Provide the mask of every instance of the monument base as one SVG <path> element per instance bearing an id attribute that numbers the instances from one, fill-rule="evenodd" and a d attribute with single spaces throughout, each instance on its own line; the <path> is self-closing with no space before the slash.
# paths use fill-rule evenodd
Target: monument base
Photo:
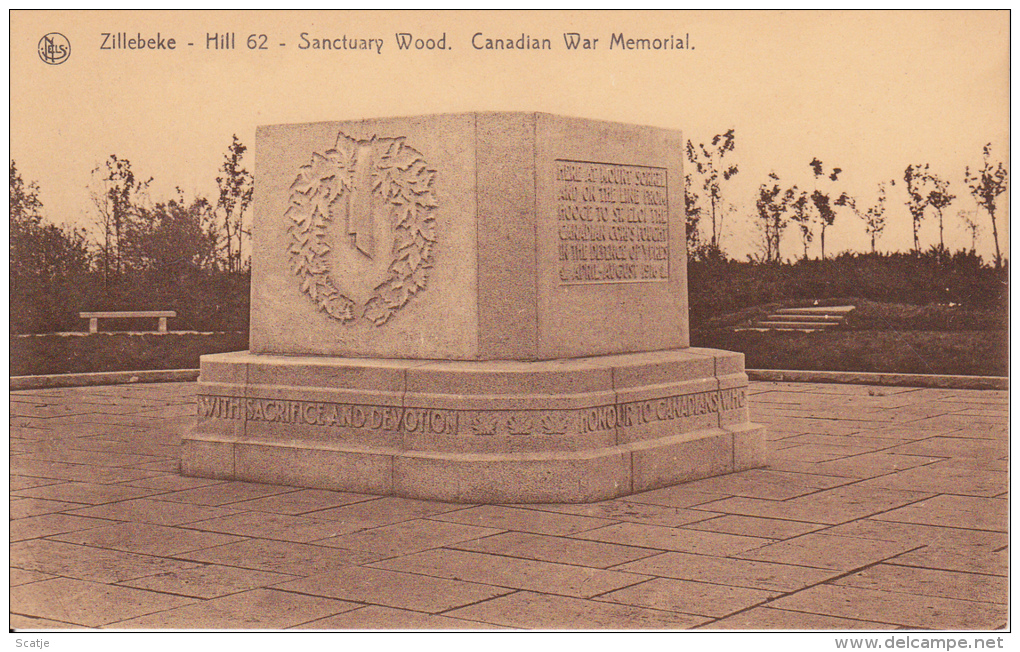
<path id="1" fill-rule="evenodd" d="M 593 502 L 765 465 L 765 428 L 749 422 L 742 354 L 708 349 L 688 349 L 535 362 L 487 361 L 445 361 L 253 355 L 243 352 L 202 356 L 198 398 L 199 425 L 181 443 L 181 470 L 184 475 L 469 503 Z"/>

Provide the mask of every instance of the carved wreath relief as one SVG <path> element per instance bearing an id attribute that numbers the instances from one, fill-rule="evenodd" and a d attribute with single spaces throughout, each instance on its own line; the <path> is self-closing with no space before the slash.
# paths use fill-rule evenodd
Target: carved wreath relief
<path id="1" fill-rule="evenodd" d="M 290 188 L 289 224 L 291 269 L 299 277 L 301 291 L 328 315 L 346 325 L 362 318 L 380 326 L 425 288 L 432 263 L 436 235 L 434 211 L 438 205 L 432 186 L 436 172 L 428 168 L 420 152 L 407 145 L 404 137 L 360 140 L 339 133 L 334 147 L 323 154 L 314 151 L 310 164 L 303 166 Z"/>

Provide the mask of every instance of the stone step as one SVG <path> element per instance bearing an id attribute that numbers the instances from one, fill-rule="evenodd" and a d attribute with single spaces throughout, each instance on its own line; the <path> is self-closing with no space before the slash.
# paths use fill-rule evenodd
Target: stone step
<path id="1" fill-rule="evenodd" d="M 761 328 L 780 329 L 788 329 L 797 330 L 808 329 L 821 330 L 831 328 L 839 325 L 839 322 L 808 322 L 786 321 L 774 321 L 771 320 L 759 322 L 755 325 Z"/>
<path id="2" fill-rule="evenodd" d="M 803 326 L 805 327 L 735 327 L 730 330 L 735 332 L 748 331 L 762 332 L 777 331 L 818 332 L 825 329 Z"/>
<path id="3" fill-rule="evenodd" d="M 836 323 L 841 323 L 844 318 L 840 315 L 814 315 L 775 312 L 767 316 L 765 320 L 778 321 L 817 322 L 824 322 L 828 321 Z"/>
<path id="4" fill-rule="evenodd" d="M 828 329 L 837 326 L 843 322 L 846 314 L 853 310 L 855 306 L 810 306 L 812 307 L 789 308 L 777 310 L 754 324 L 749 330 L 791 330 L 809 332 Z"/>
<path id="5" fill-rule="evenodd" d="M 809 307 L 787 308 L 776 311 L 779 314 L 823 315 L 827 314 L 840 315 L 844 315 L 855 309 L 855 306 L 813 306 Z"/>

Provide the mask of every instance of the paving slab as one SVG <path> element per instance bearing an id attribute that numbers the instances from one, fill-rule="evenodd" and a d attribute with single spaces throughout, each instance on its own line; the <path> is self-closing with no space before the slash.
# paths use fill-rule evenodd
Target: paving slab
<path id="1" fill-rule="evenodd" d="M 160 460 L 157 456 L 107 452 L 95 450 L 82 450 L 71 448 L 62 447 L 37 450 L 29 454 L 29 458 L 37 460 L 99 466 L 120 467 L 130 467 L 134 465 Z"/>
<path id="2" fill-rule="evenodd" d="M 93 548 L 103 548 L 137 553 L 159 557 L 174 557 L 186 552 L 219 546 L 244 540 L 240 537 L 143 523 L 123 523 L 54 536 L 50 540 L 72 543 Z"/>
<path id="3" fill-rule="evenodd" d="M 158 500 L 198 505 L 221 506 L 267 496 L 298 491 L 296 487 L 290 487 L 242 482 L 225 482 L 219 484 L 173 492 L 160 494 Z"/>
<path id="4" fill-rule="evenodd" d="M 81 507 L 82 505 L 78 503 L 70 503 L 57 500 L 48 500 L 40 498 L 13 498 L 10 502 L 10 510 L 9 514 L 11 519 L 27 518 L 31 516 L 39 516 L 43 514 L 51 514 L 55 512 Z"/>
<path id="5" fill-rule="evenodd" d="M 109 521 L 60 513 L 52 513 L 39 516 L 28 517 L 12 521 L 10 525 L 10 538 L 11 542 L 41 538 L 64 533 L 75 532 L 110 525 Z"/>
<path id="6" fill-rule="evenodd" d="M 27 616 L 52 620 L 88 627 L 96 627 L 129 618 L 191 603 L 194 600 L 130 588 L 66 578 L 58 578 L 42 582 L 11 588 L 11 612 Z"/>
<path id="7" fill-rule="evenodd" d="M 878 564 L 838 579 L 832 584 L 869 589 L 899 592 L 979 602 L 988 602 L 1000 604 L 1008 604 L 1008 586 L 997 577 L 973 573 L 958 572 L 885 564 Z"/>
<path id="8" fill-rule="evenodd" d="M 699 509 L 742 515 L 794 520 L 832 525 L 848 522 L 891 510 L 932 496 L 932 493 L 866 488 L 855 485 L 848 485 L 783 501 L 777 501 L 740 497 L 733 497 L 698 506 Z"/>
<path id="9" fill-rule="evenodd" d="M 56 576 L 50 574 L 16 568 L 10 568 L 10 586 L 17 586 L 54 578 Z"/>
<path id="10" fill-rule="evenodd" d="M 290 574 L 305 577 L 372 561 L 378 560 L 380 555 L 363 551 L 348 550 L 281 541 L 261 539 L 252 539 L 184 554 L 180 558 L 198 562 L 219 564 L 262 571 Z"/>
<path id="11" fill-rule="evenodd" d="M 779 608 L 849 618 L 857 618 L 917 629 L 986 630 L 1003 628 L 1007 620 L 1007 610 L 1005 605 L 981 604 L 969 601 L 860 588 L 849 586 L 821 585 L 778 599 L 770 605 Z"/>
<path id="12" fill-rule="evenodd" d="M 399 523 L 323 539 L 315 542 L 318 545 L 366 551 L 386 557 L 407 555 L 439 547 L 460 544 L 502 532 L 502 530 L 465 525 L 464 524 L 423 519 L 416 521 Z"/>
<path id="13" fill-rule="evenodd" d="M 35 498 L 96 505 L 132 499 L 151 495 L 159 492 L 141 488 L 118 485 L 100 484 L 85 482 L 67 482 L 64 483 L 31 488 L 17 491 L 14 495 Z"/>
<path id="14" fill-rule="evenodd" d="M 433 550 L 371 564 L 372 567 L 451 579 L 458 579 L 487 585 L 577 597 L 589 598 L 609 591 L 641 582 L 648 578 L 639 575 L 571 565 L 457 550 Z"/>
<path id="15" fill-rule="evenodd" d="M 484 505 L 433 516 L 434 519 L 492 528 L 552 535 L 566 535 L 593 529 L 614 523 L 614 520 L 553 512 L 538 509 L 493 505 Z"/>
<path id="16" fill-rule="evenodd" d="M 823 475 L 783 472 L 770 469 L 754 469 L 693 482 L 688 484 L 688 488 L 699 491 L 773 500 L 784 500 L 814 493 L 851 482 L 851 480 Z"/>
<path id="17" fill-rule="evenodd" d="M 642 575 L 687 580 L 781 592 L 790 592 L 823 582 L 841 574 L 837 571 L 806 567 L 799 565 L 753 561 L 715 556 L 673 552 L 669 552 L 617 566 L 616 570 L 637 573 Z"/>
<path id="18" fill-rule="evenodd" d="M 938 546 L 963 549 L 978 548 L 990 551 L 1000 548 L 1008 543 L 1008 534 L 1000 532 L 931 525 L 881 519 L 881 514 L 876 516 L 839 525 L 826 530 L 826 534 L 904 542 L 919 542 L 927 547 Z"/>
<path id="19" fill-rule="evenodd" d="M 862 482 L 857 486 L 887 489 L 921 491 L 979 497 L 992 497 L 1002 493 L 1008 489 L 1008 474 L 1004 472 L 970 466 L 962 466 L 938 462 L 880 476 Z"/>
<path id="20" fill-rule="evenodd" d="M 143 498 L 101 505 L 70 510 L 69 514 L 119 521 L 172 526 L 211 519 L 238 513 L 233 509 L 164 501 Z"/>
<path id="21" fill-rule="evenodd" d="M 260 571 L 212 564 L 183 569 L 178 569 L 132 580 L 122 581 L 119 585 L 204 599 L 219 597 L 252 589 L 267 587 L 300 578 L 294 575 Z"/>
<path id="22" fill-rule="evenodd" d="M 196 478 L 186 477 L 175 474 L 171 475 L 167 474 L 144 478 L 128 481 L 122 484 L 131 486 L 157 490 L 163 492 L 170 492 L 181 491 L 201 487 L 222 484 L 222 481 L 205 478 Z"/>
<path id="23" fill-rule="evenodd" d="M 17 491 L 17 490 L 60 483 L 62 480 L 50 478 L 40 478 L 17 475 L 10 475 L 9 487 L 10 491 Z"/>
<path id="24" fill-rule="evenodd" d="M 664 551 L 673 551 L 720 555 L 729 555 L 760 547 L 772 541 L 766 538 L 735 535 L 681 528 L 668 528 L 657 526 L 632 523 L 622 523 L 572 535 L 575 538 L 649 548 Z"/>
<path id="25" fill-rule="evenodd" d="M 925 501 L 883 513 L 875 517 L 883 520 L 982 530 L 1006 532 L 1008 527 L 1008 513 L 995 503 L 992 498 L 982 498 L 966 496 L 940 495 Z"/>
<path id="26" fill-rule="evenodd" d="M 195 568 L 198 564 L 179 560 L 112 550 L 107 550 L 42 539 L 10 544 L 10 562 L 13 567 L 32 571 L 108 584 L 181 569 Z"/>
<path id="27" fill-rule="evenodd" d="M 818 568 L 844 571 L 864 567 L 922 547 L 921 542 L 895 542 L 830 535 L 823 533 L 812 533 L 741 553 L 737 556 L 745 559 L 786 563 Z"/>
<path id="28" fill-rule="evenodd" d="M 345 492 L 305 489 L 241 502 L 233 505 L 234 509 L 262 512 L 271 512 L 280 514 L 317 516 L 314 512 L 325 510 L 355 503 L 378 499 L 378 496 Z"/>
<path id="29" fill-rule="evenodd" d="M 661 554 L 657 551 L 638 547 L 518 532 L 507 532 L 463 542 L 447 546 L 461 550 L 540 561 L 568 564 L 603 569 L 617 567 L 628 562 L 654 555 Z"/>
<path id="30" fill-rule="evenodd" d="M 901 444 L 904 440 L 900 437 L 875 437 L 866 429 L 862 428 L 861 432 L 839 435 L 814 433 L 798 435 L 783 439 L 784 442 L 800 444 L 814 444 L 856 449 L 865 448 L 873 450 L 880 450 Z"/>
<path id="31" fill-rule="evenodd" d="M 769 606 L 760 606 L 701 625 L 696 629 L 749 630 L 785 630 L 800 631 L 823 630 L 867 630 L 896 629 L 897 625 L 810 613 L 806 613 L 773 608 Z"/>
<path id="32" fill-rule="evenodd" d="M 691 529 L 780 540 L 786 539 L 825 528 L 824 525 L 814 524 L 788 520 L 735 515 L 723 515 L 696 522 L 686 527 Z"/>
<path id="33" fill-rule="evenodd" d="M 80 625 L 69 623 L 56 621 L 43 618 L 38 618 L 11 613 L 9 625 L 12 631 L 27 630 L 61 630 L 65 629 L 80 630 L 92 629 Z"/>
<path id="34" fill-rule="evenodd" d="M 469 508 L 465 505 L 453 504 L 388 497 L 373 497 L 372 500 L 356 502 L 328 509 L 319 510 L 309 514 L 317 519 L 337 521 L 343 525 L 347 531 L 351 532 L 439 515 L 449 512 L 456 512 Z"/>
<path id="35" fill-rule="evenodd" d="M 128 481 L 154 477 L 158 473 L 137 468 L 128 468 L 90 464 L 73 464 L 36 459 L 23 455 L 19 455 L 10 459 L 10 472 L 15 475 L 29 475 L 29 477 L 68 481 L 86 482 L 111 485 Z"/>
<path id="36" fill-rule="evenodd" d="M 675 527 L 705 520 L 713 516 L 703 511 L 698 511 L 677 507 L 638 502 L 621 499 L 595 503 L 581 504 L 545 504 L 529 505 L 530 509 L 583 516 L 607 520 L 640 523 L 670 527 Z"/>
<path id="37" fill-rule="evenodd" d="M 657 578 L 600 596 L 598 600 L 643 607 L 713 617 L 721 617 L 765 602 L 780 595 L 778 592 L 683 580 Z"/>
<path id="38" fill-rule="evenodd" d="M 942 544 L 933 544 L 906 554 L 898 556 L 893 562 L 897 564 L 928 568 L 1007 577 L 1009 568 L 1009 556 L 1006 550 L 990 550 L 978 548 L 965 548 Z"/>
<path id="39" fill-rule="evenodd" d="M 726 498 L 731 495 L 725 492 L 719 493 L 708 493 L 691 489 L 685 484 L 629 495 L 619 500 L 625 502 L 649 504 L 680 508 L 690 508 Z"/>
<path id="40" fill-rule="evenodd" d="M 864 446 L 837 446 L 821 444 L 799 444 L 774 451 L 772 456 L 778 459 L 794 459 L 802 462 L 817 463 L 832 461 L 856 455 L 870 452 L 874 449 Z"/>
<path id="41" fill-rule="evenodd" d="M 305 543 L 338 535 L 347 530 L 340 522 L 329 520 L 320 520 L 297 516 L 263 512 L 241 512 L 236 514 L 189 523 L 187 527 L 191 529 L 230 534 L 260 539 L 267 539 Z"/>
<path id="42" fill-rule="evenodd" d="M 508 593 L 511 589 L 466 581 L 441 578 L 376 568 L 352 567 L 325 573 L 279 585 L 275 588 L 297 593 L 320 596 L 429 613 L 438 613 Z"/>
<path id="43" fill-rule="evenodd" d="M 290 627 L 355 608 L 359 605 L 343 601 L 266 589 L 256 589 L 245 592 L 198 602 L 182 607 L 163 611 L 143 617 L 121 620 L 112 624 L 110 628 L 123 629 L 279 629 Z"/>
<path id="44" fill-rule="evenodd" d="M 415 629 L 446 630 L 479 629 L 490 630 L 505 629 L 493 624 L 401 609 L 373 605 L 360 607 L 356 609 L 292 627 L 298 630 L 407 630 Z"/>
<path id="45" fill-rule="evenodd" d="M 567 629 L 607 629 L 618 630 L 641 629 L 687 629 L 708 621 L 706 617 L 647 608 L 624 604 L 616 604 L 522 591 L 447 612 L 449 616 L 513 628 L 554 630 Z"/>
<path id="46" fill-rule="evenodd" d="M 1008 454 L 1008 443 L 1006 438 L 999 437 L 989 440 L 961 436 L 957 437 L 930 437 L 891 448 L 886 450 L 893 453 L 941 457 L 950 457 L 973 458 L 983 460 L 996 459 Z M 968 430 L 967 435 L 972 431 Z"/>
<path id="47" fill-rule="evenodd" d="M 881 451 L 847 457 L 820 463 L 814 466 L 814 470 L 819 474 L 840 476 L 849 478 L 862 479 L 872 478 L 941 461 L 943 458 L 915 455 L 905 455 Z"/>

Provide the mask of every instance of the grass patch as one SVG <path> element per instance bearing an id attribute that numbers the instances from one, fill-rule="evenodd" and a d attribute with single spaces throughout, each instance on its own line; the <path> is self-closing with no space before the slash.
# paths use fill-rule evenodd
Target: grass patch
<path id="1" fill-rule="evenodd" d="M 1008 331 L 1008 315 L 1001 311 L 944 304 L 931 304 L 922 306 L 893 303 L 882 303 L 858 299 L 848 301 L 848 305 L 855 305 L 856 309 L 848 314 L 841 328 L 856 331 L 888 330 L 897 331 L 935 331 L 946 332 L 969 331 Z"/>
<path id="2" fill-rule="evenodd" d="M 780 331 L 739 331 L 714 329 L 692 331 L 692 346 L 715 348 L 745 353 L 746 368 L 963 375 L 1008 376 L 1008 330 L 975 330 L 935 331 L 913 330 L 836 330 L 812 332 Z"/>
<path id="3" fill-rule="evenodd" d="M 248 332 L 229 332 L 202 334 L 197 333 L 165 334 L 100 333 L 86 336 L 63 336 L 55 334 L 21 337 L 10 337 L 10 376 L 117 371 L 132 371 L 198 368 L 200 355 L 248 349 Z"/>

